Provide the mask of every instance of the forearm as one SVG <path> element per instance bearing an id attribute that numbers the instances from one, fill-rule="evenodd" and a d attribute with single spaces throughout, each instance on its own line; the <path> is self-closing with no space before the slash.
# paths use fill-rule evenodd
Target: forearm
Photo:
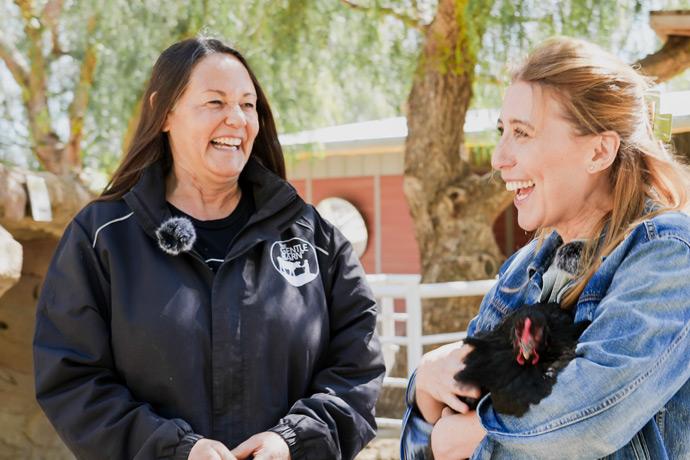
<path id="1" fill-rule="evenodd" d="M 320 460 L 330 460 L 334 458 L 353 459 L 375 435 L 375 424 L 372 413 L 361 413 L 360 409 L 334 395 L 318 394 L 297 401 L 286 416 L 281 419 L 277 425 L 269 430 L 281 436 L 289 447 L 290 453 L 294 460 L 305 458 Z"/>
<path id="2" fill-rule="evenodd" d="M 325 355 L 330 356 L 332 361 L 314 375 L 306 394 L 292 405 L 288 414 L 280 420 L 279 424 L 270 430 L 280 435 L 288 444 L 293 459 L 305 458 L 324 459 L 338 458 L 351 459 L 374 437 L 376 429 L 374 407 L 380 391 L 385 370 L 378 340 L 373 333 L 375 317 L 367 313 L 357 329 L 373 332 L 363 336 L 346 329 L 333 336 Z"/>
<path id="3" fill-rule="evenodd" d="M 475 412 L 473 411 L 466 414 L 456 414 L 443 417 L 436 423 L 432 432 L 431 439 L 432 451 L 436 460 L 456 460 L 459 458 L 469 458 L 487 433 L 482 427 Z"/>
<path id="4" fill-rule="evenodd" d="M 113 380 L 103 372 L 94 373 L 92 378 L 86 379 L 75 385 L 71 382 L 46 379 L 40 371 L 37 375 L 36 392 L 37 401 L 68 447 L 80 458 L 100 458 L 106 451 L 115 458 L 147 459 L 156 458 L 184 459 L 200 436 L 194 434 L 191 425 L 180 419 L 166 419 L 153 412 L 148 404 L 135 401 L 128 389 Z M 80 372 L 82 378 L 86 377 L 86 369 Z M 39 349 L 37 361 L 41 361 L 41 354 Z"/>

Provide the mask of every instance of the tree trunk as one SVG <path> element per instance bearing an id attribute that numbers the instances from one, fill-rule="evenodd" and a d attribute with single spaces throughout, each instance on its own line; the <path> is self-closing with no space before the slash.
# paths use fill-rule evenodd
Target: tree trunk
<path id="1" fill-rule="evenodd" d="M 16 284 L 20 277 L 22 265 L 22 246 L 14 239 L 10 233 L 0 226 L 0 254 L 3 254 L 0 258 L 0 297 L 15 284 Z M 0 330 L 2 330 L 2 323 L 0 323 Z"/>
<path id="2" fill-rule="evenodd" d="M 420 255 L 423 283 L 492 278 L 504 259 L 493 236 L 492 223 L 510 201 L 511 196 L 505 191 L 502 181 L 493 179 L 490 174 L 479 174 L 473 171 L 463 151 L 465 118 L 471 99 L 477 48 L 483 32 L 483 22 L 491 8 L 491 1 L 440 0 L 435 18 L 426 30 L 425 42 L 408 100 L 407 120 L 408 132 L 405 147 L 405 167 L 404 190 L 413 219 Z M 423 334 L 458 331 L 466 329 L 468 321 L 476 314 L 481 298 L 472 297 L 423 301 Z M 377 404 L 377 414 L 399 418 L 403 413 L 404 392 L 398 389 L 385 387 Z M 388 373 L 392 376 L 407 376 L 406 352 L 403 348 L 397 354 L 394 368 Z"/>
<path id="3" fill-rule="evenodd" d="M 405 148 L 405 173 L 404 188 L 415 224 L 416 237 L 419 245 L 423 282 L 487 279 L 494 276 L 503 259 L 492 233 L 492 223 L 511 200 L 501 181 L 493 179 L 490 174 L 479 174 L 473 171 L 462 153 L 464 141 L 463 126 L 471 98 L 476 56 L 483 32 L 483 20 L 491 9 L 491 2 L 441 0 L 436 17 L 428 29 L 420 62 L 408 101 L 408 135 Z M 449 300 L 424 303 L 425 333 L 465 329 L 468 320 L 477 312 L 478 299 Z"/>

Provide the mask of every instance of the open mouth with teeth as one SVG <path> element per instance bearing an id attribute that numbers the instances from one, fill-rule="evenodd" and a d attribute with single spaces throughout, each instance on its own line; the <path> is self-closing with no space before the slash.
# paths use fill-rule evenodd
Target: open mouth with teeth
<path id="1" fill-rule="evenodd" d="M 520 202 L 526 199 L 531 193 L 535 187 L 535 183 L 531 180 L 526 180 L 522 181 L 510 181 L 506 182 L 506 188 L 508 191 L 512 191 L 516 192 L 515 201 Z"/>
<path id="2" fill-rule="evenodd" d="M 235 151 L 239 150 L 242 141 L 240 138 L 230 137 L 217 137 L 219 138 L 212 139 L 210 143 L 215 148 L 220 150 L 231 151 Z"/>

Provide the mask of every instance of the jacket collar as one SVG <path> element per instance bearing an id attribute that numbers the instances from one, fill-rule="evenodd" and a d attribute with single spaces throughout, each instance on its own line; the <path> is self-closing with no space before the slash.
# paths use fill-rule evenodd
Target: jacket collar
<path id="1" fill-rule="evenodd" d="M 168 208 L 165 196 L 165 176 L 163 168 L 163 160 L 159 160 L 145 169 L 140 179 L 131 190 L 124 195 L 123 199 L 133 211 L 135 217 L 146 233 L 155 238 L 155 231 L 163 222 L 172 216 Z"/>
<path id="2" fill-rule="evenodd" d="M 247 184 L 253 195 L 256 208 L 245 229 L 251 229 L 249 241 L 257 242 L 268 237 L 268 233 L 277 233 L 293 223 L 301 213 L 306 203 L 299 197 L 293 186 L 270 171 L 254 158 L 250 157 L 241 174 L 240 180 Z M 157 240 L 156 230 L 172 217 L 165 198 L 165 188 L 166 178 L 162 161 L 158 161 L 147 168 L 138 182 L 123 198 L 133 211 L 135 217 L 146 233 Z M 239 249 L 245 248 L 243 243 Z"/>
<path id="3" fill-rule="evenodd" d="M 543 274 L 551 263 L 555 255 L 556 251 L 563 243 L 563 241 L 559 234 L 554 230 L 545 238 L 541 245 L 537 247 L 536 251 L 527 269 L 529 276 L 531 277 L 538 271 Z"/>
<path id="4" fill-rule="evenodd" d="M 293 186 L 270 171 L 257 160 L 251 156 L 241 174 L 240 178 L 252 191 L 254 200 L 256 207 L 256 212 L 250 220 L 250 224 L 278 216 L 292 204 L 296 204 L 300 211 L 304 205 L 303 201 L 298 195 Z M 280 228 L 287 223 L 279 220 L 278 225 Z"/>

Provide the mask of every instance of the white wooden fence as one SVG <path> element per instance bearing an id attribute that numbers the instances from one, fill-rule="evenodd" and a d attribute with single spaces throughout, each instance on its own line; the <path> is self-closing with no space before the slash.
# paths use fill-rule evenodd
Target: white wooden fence
<path id="1" fill-rule="evenodd" d="M 406 376 L 409 377 L 418 365 L 423 354 L 423 345 L 447 343 L 464 339 L 466 331 L 429 335 L 422 335 L 422 299 L 483 296 L 494 286 L 495 280 L 465 281 L 458 281 L 442 283 L 420 283 L 421 277 L 417 275 L 404 275 L 374 274 L 366 277 L 379 303 L 380 311 L 378 320 L 379 334 L 383 349 L 384 359 L 388 370 L 392 369 L 395 361 L 395 356 L 400 346 L 406 346 L 408 371 Z M 401 419 L 377 418 L 379 428 L 399 430 L 401 426 Z M 398 378 L 386 376 L 384 380 L 384 386 L 406 388 L 408 378 Z M 405 299 L 405 313 L 396 313 L 394 309 L 395 299 Z M 396 335 L 395 322 L 406 322 L 406 335 L 402 336 Z"/>

